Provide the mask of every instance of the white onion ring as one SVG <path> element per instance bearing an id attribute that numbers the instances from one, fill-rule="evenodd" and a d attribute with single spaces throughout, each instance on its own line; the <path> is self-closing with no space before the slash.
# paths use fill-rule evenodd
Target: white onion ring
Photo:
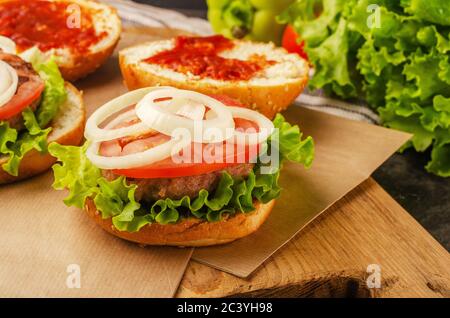
<path id="1" fill-rule="evenodd" d="M 0 107 L 6 105 L 14 96 L 16 92 L 18 85 L 18 75 L 16 70 L 7 63 L 1 60 L 0 61 Z"/>
<path id="2" fill-rule="evenodd" d="M 230 138 L 233 143 L 235 139 L 239 141 L 244 140 L 247 145 L 251 145 L 260 144 L 268 139 L 272 134 L 274 130 L 274 126 L 272 122 L 268 118 L 256 111 L 249 109 L 241 107 L 229 107 L 233 116 L 233 117 L 245 119 L 249 120 L 256 123 L 259 127 L 259 133 L 249 133 L 242 132 L 235 130 L 234 133 L 235 138 Z"/>
<path id="3" fill-rule="evenodd" d="M 248 120 L 257 123 L 259 129 L 259 133 L 247 133 L 234 130 L 234 136 L 227 141 L 234 143 L 242 141 L 245 141 L 245 144 L 250 145 L 260 144 L 268 139 L 272 134 L 274 130 L 274 126 L 272 122 L 266 117 L 260 113 L 253 110 L 247 108 L 231 106 L 227 106 L 227 109 L 231 111 L 233 118 L 240 118 Z M 209 112 L 206 113 L 206 118 L 214 118 L 214 116 Z"/>
<path id="4" fill-rule="evenodd" d="M 9 38 L 4 36 L 0 36 L 0 49 L 4 52 L 10 54 L 15 54 L 17 53 L 16 46 L 15 42 L 13 41 Z"/>
<path id="5" fill-rule="evenodd" d="M 93 164 L 102 169 L 125 169 L 143 167 L 143 162 L 147 165 L 164 159 L 180 151 L 190 144 L 191 140 L 176 140 L 172 139 L 167 142 L 142 152 L 123 156 L 107 157 L 98 154 L 102 142 L 95 142 L 89 146 L 86 152 L 87 157 Z M 127 119 L 131 118 L 135 116 L 135 110 L 133 109 L 120 115 L 106 125 L 105 130 L 113 127 Z M 149 129 L 147 126 L 147 132 Z"/>
<path id="6" fill-rule="evenodd" d="M 153 91 L 148 94 L 140 101 L 136 104 L 136 114 L 142 122 L 161 133 L 171 136 L 175 130 L 181 127 L 187 129 L 191 135 L 193 142 L 202 143 L 214 143 L 223 141 L 233 136 L 232 132 L 234 128 L 234 122 L 231 113 L 224 104 L 213 98 L 203 94 L 192 91 L 175 89 L 160 89 L 162 90 Z M 161 107 L 161 103 L 155 102 L 155 100 L 166 97 L 171 97 L 174 99 L 187 99 L 207 105 L 216 115 L 214 119 L 198 120 L 194 120 L 179 115 Z M 213 130 L 218 130 L 219 134 L 210 134 L 208 137 L 205 132 Z"/>
<path id="7" fill-rule="evenodd" d="M 132 91 L 116 98 L 110 101 L 99 108 L 90 116 L 86 123 L 85 134 L 86 139 L 98 142 L 121 138 L 126 136 L 143 134 L 147 132 L 151 129 L 142 122 L 131 126 L 121 128 L 113 129 L 100 128 L 99 125 L 112 115 L 140 101 L 144 96 L 150 92 L 164 88 L 165 87 L 149 87 Z"/>

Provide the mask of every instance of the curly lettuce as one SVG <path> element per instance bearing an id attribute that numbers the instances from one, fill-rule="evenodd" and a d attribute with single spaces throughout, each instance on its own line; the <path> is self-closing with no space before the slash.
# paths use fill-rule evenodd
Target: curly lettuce
<path id="1" fill-rule="evenodd" d="M 17 176 L 18 174 L 20 163 L 24 156 L 30 151 L 34 149 L 42 153 L 46 153 L 47 149 L 47 137 L 51 129 L 46 127 L 50 121 L 54 118 L 60 107 L 66 99 L 67 94 L 64 85 L 64 81 L 55 62 L 51 59 L 47 61 L 33 61 L 33 67 L 45 82 L 45 88 L 38 106 L 35 112 L 28 108 L 21 113 L 24 121 L 25 129 L 20 131 L 10 127 L 8 121 L 0 121 L 0 156 L 5 156 L 9 159 L 2 165 L 2 169 L 12 176 Z"/>
<path id="2" fill-rule="evenodd" d="M 65 87 L 65 83 L 57 65 L 53 59 L 50 59 L 44 63 L 33 64 L 34 69 L 38 72 L 40 76 L 45 82 L 45 87 L 40 104 L 36 111 L 36 117 L 40 127 L 44 127 L 54 118 L 58 111 L 60 106 L 64 103 L 67 97 L 67 93 Z"/>
<path id="3" fill-rule="evenodd" d="M 437 24 L 439 25 L 450 26 L 450 22 L 449 18 L 450 14 L 450 7 L 446 1 L 438 0 L 402 0 L 405 7 L 405 11 L 410 14 L 424 21 Z"/>
<path id="4" fill-rule="evenodd" d="M 47 136 L 51 129 L 51 128 L 42 129 L 38 124 L 36 117 L 30 108 L 26 108 L 22 113 L 26 130 L 19 133 L 17 130 L 10 127 L 8 122 L 0 122 L 0 154 L 7 156 L 8 160 L 2 165 L 3 170 L 13 176 L 17 176 L 18 174 L 20 162 L 27 153 L 33 149 L 37 150 L 41 153 L 45 153 L 47 150 Z"/>
<path id="5" fill-rule="evenodd" d="M 315 73 L 310 83 L 312 89 L 323 89 L 327 94 L 347 98 L 363 97 L 372 108 L 378 111 L 384 125 L 392 128 L 409 132 L 414 134 L 412 141 L 407 144 L 420 152 L 431 149 L 431 157 L 426 167 L 428 171 L 443 177 L 450 177 L 449 150 L 450 120 L 447 106 L 450 95 L 450 25 L 449 21 L 450 7 L 446 1 L 434 0 L 352 0 L 348 1 L 334 0 L 299 0 L 279 16 L 280 21 L 291 24 L 306 43 L 305 49 L 315 68 Z"/>
<path id="6" fill-rule="evenodd" d="M 230 174 L 223 172 L 217 188 L 211 193 L 206 190 L 200 190 L 197 197 L 192 199 L 187 196 L 177 200 L 169 198 L 158 200 L 150 204 L 136 202 L 135 197 L 136 185 L 127 183 L 125 177 L 119 177 L 114 180 L 109 181 L 102 177 L 101 170 L 92 164 L 85 155 L 87 143 L 81 147 L 60 145 L 52 142 L 49 146 L 49 152 L 59 160 L 53 167 L 55 181 L 53 185 L 55 189 L 69 189 L 69 195 L 64 199 L 65 205 L 83 208 L 88 198 L 92 200 L 104 219 L 111 218 L 114 227 L 121 231 L 133 232 L 138 231 L 147 224 L 156 223 L 162 224 L 177 223 L 181 218 L 192 217 L 201 219 L 211 222 L 220 221 L 225 214 L 232 215 L 239 212 L 248 213 L 255 209 L 254 204 L 255 200 L 266 203 L 280 196 L 281 188 L 278 182 L 280 169 L 276 169 L 270 174 L 261 173 L 261 167 L 258 163 L 247 178 L 233 178 Z M 275 143 L 269 141 L 267 151 L 279 151 L 281 161 L 287 160 L 299 163 L 309 167 L 314 157 L 314 144 L 311 137 L 303 138 L 298 126 L 293 126 L 286 122 L 282 115 L 277 115 L 274 121 L 275 133 L 270 137 Z M 270 149 L 271 145 L 277 145 L 277 149 Z"/>

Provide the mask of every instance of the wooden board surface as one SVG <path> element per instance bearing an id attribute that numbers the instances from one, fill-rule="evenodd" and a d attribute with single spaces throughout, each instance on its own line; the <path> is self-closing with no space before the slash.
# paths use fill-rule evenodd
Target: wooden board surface
<path id="1" fill-rule="evenodd" d="M 198 263 L 194 261 L 190 262 L 177 293 L 177 297 L 224 297 L 228 296 L 283 297 L 450 297 L 450 254 L 371 178 L 342 199 L 303 231 L 267 261 L 252 275 L 247 279 L 241 279 Z M 372 272 L 368 273 L 366 268 L 371 264 L 376 264 L 380 267 L 381 289 L 368 289 L 366 282 Z"/>

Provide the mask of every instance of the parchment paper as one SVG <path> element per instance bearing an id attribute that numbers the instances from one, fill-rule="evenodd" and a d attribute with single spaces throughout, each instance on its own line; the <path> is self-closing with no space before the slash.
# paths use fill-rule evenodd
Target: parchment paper
<path id="1" fill-rule="evenodd" d="M 79 209 L 66 207 L 62 202 L 65 192 L 52 190 L 51 185 L 53 177 L 48 173 L 27 181 L 7 186 L 0 187 L 1 210 L 0 215 L 0 297 L 172 297 L 176 291 L 190 257 L 192 250 L 188 249 L 149 247 L 144 248 L 109 235 L 101 229 Z"/>

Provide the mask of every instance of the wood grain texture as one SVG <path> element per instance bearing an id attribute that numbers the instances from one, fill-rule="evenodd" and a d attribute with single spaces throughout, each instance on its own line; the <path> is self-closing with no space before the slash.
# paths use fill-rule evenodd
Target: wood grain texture
<path id="1" fill-rule="evenodd" d="M 241 279 L 193 261 L 189 265 L 177 293 L 177 297 L 242 297 L 246 296 L 261 297 L 450 297 L 450 254 L 437 242 L 398 204 L 372 179 L 368 179 L 327 211 L 267 261 L 252 275 L 247 279 Z M 378 264 L 381 268 L 381 289 L 369 289 L 366 284 L 368 264 Z"/>

